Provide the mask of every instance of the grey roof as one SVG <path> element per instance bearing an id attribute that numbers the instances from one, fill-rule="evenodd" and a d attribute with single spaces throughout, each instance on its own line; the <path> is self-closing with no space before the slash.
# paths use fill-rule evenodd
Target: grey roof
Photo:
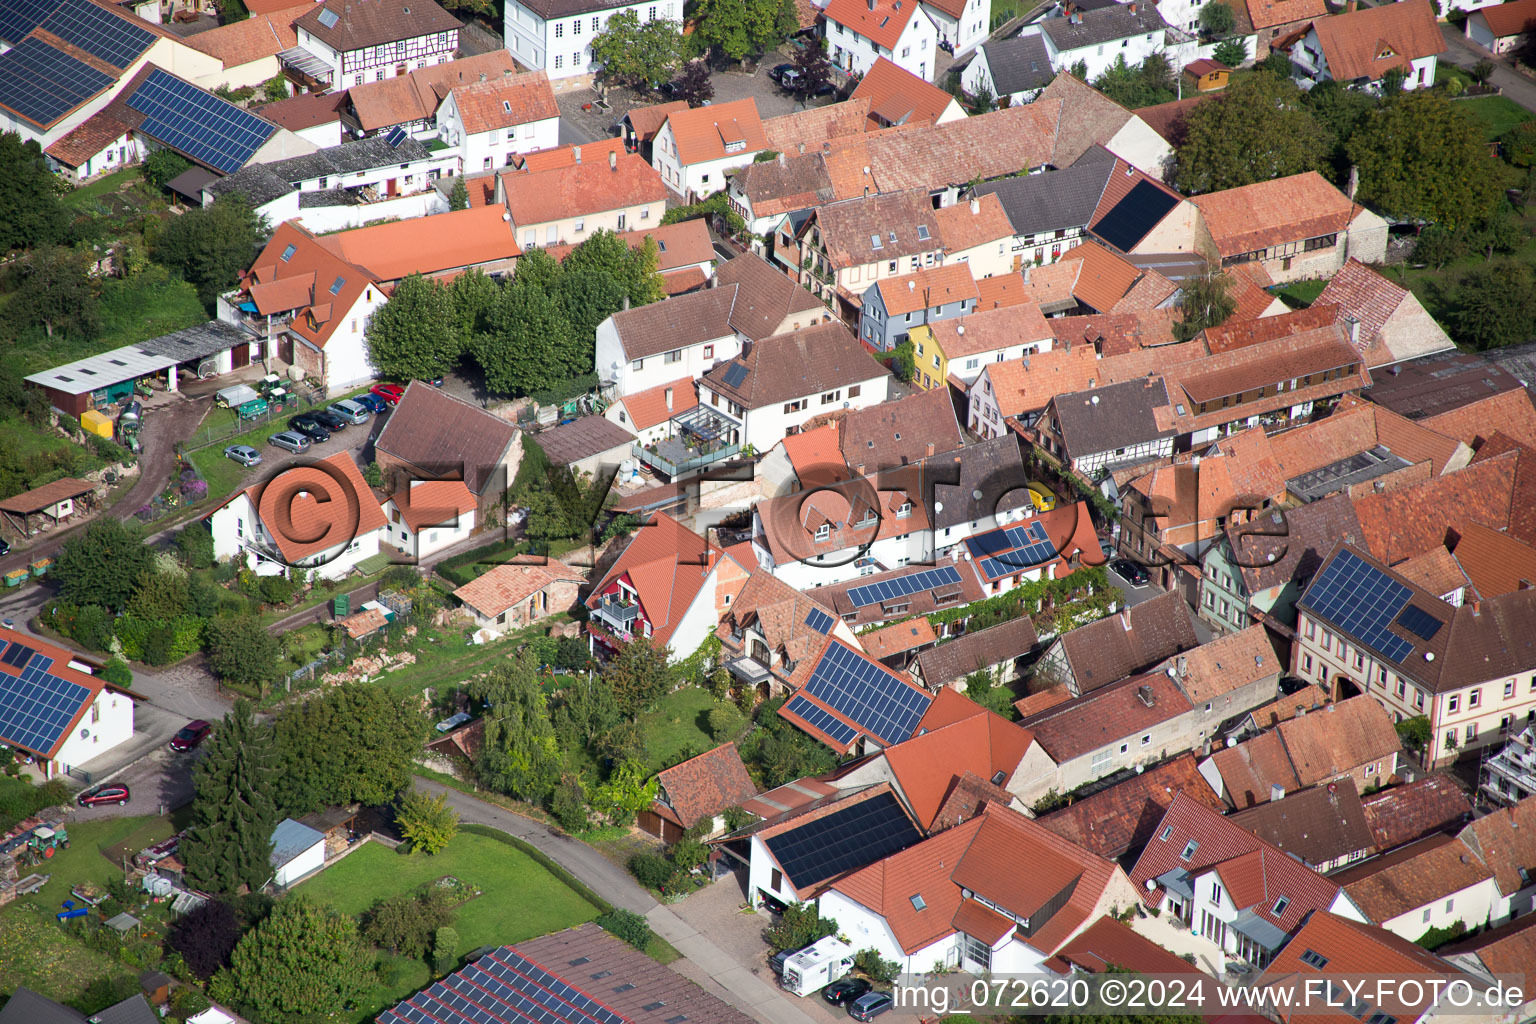
<path id="1" fill-rule="evenodd" d="M 160 1018 L 151 1007 L 143 994 L 138 994 L 117 1004 L 97 1012 L 91 1019 L 99 1024 L 161 1024 Z"/>
<path id="2" fill-rule="evenodd" d="M 1074 458 L 1121 448 L 1172 435 L 1177 432 L 1170 426 L 1160 427 L 1155 410 L 1169 405 L 1166 387 L 1161 378 L 1139 378 L 1120 383 L 1058 396 L 1053 399 L 1057 428 L 1069 455 Z"/>
<path id="3" fill-rule="evenodd" d="M 216 198 L 237 193 L 243 196 L 252 208 L 258 208 L 289 194 L 293 189 L 292 184 L 271 170 L 268 164 L 252 164 L 226 177 L 210 182 L 202 190 Z"/>
<path id="4" fill-rule="evenodd" d="M 1114 161 L 1081 160 L 1066 169 L 984 183 L 974 190 L 977 195 L 995 194 L 1000 201 L 1015 233 L 1024 234 L 1087 227 L 1114 171 Z"/>
<path id="5" fill-rule="evenodd" d="M 1053 79 L 1054 74 L 1042 36 L 1032 34 L 987 42 L 982 47 L 996 92 L 1001 96 L 1043 88 Z"/>
<path id="6" fill-rule="evenodd" d="M 431 154 L 420 141 L 408 137 L 395 146 L 389 144 L 385 135 L 377 135 L 282 160 L 248 166 L 229 176 L 206 186 L 205 190 L 216 197 L 237 191 L 243 193 L 253 206 L 264 205 L 289 193 L 302 181 L 324 177 L 337 176 L 428 159 Z"/>
<path id="7" fill-rule="evenodd" d="M 1249 907 L 1241 911 L 1231 925 L 1233 929 L 1270 951 L 1276 950 L 1285 943 L 1288 937 L 1287 933 L 1261 917 L 1255 908 Z"/>
<path id="8" fill-rule="evenodd" d="M 1026 477 L 1017 437 L 1010 431 L 998 437 L 967 445 L 956 451 L 936 455 L 922 461 L 923 470 L 934 479 L 934 501 L 944 506 L 936 512 L 930 511 L 933 526 L 940 529 L 981 520 L 988 516 L 1021 507 L 1030 499 L 1019 485 Z M 958 481 L 953 475 L 958 468 Z"/>
<path id="9" fill-rule="evenodd" d="M 175 357 L 180 361 L 206 358 L 251 340 L 249 335 L 241 329 L 222 321 L 211 320 L 204 323 L 139 343 L 138 348 L 152 353 Z"/>
<path id="10" fill-rule="evenodd" d="M 634 435 L 601 416 L 585 416 L 567 424 L 543 431 L 534 438 L 552 464 L 570 465 L 592 456 L 606 452 L 634 441 Z"/>
<path id="11" fill-rule="evenodd" d="M 1375 845 L 1357 789 L 1352 778 L 1347 775 L 1326 786 L 1315 786 L 1234 814 L 1232 820 L 1246 830 L 1317 869 L 1331 861 L 1372 849 Z"/>
<path id="12" fill-rule="evenodd" d="M 1140 35 L 1164 32 L 1167 27 L 1154 4 L 1147 3 L 1135 5 L 1116 3 L 1097 10 L 1085 10 L 1070 16 L 1047 18 L 1039 23 L 1041 30 L 1050 36 L 1058 51 L 1066 51 Z"/>
<path id="13" fill-rule="evenodd" d="M 1286 480 L 1287 490 L 1301 498 L 1305 502 L 1311 502 L 1409 466 L 1409 462 L 1383 445 L 1377 445 L 1368 450 L 1356 453 L 1322 467 Z"/>
<path id="14" fill-rule="evenodd" d="M 275 867 L 282 867 L 323 841 L 324 834 L 291 818 L 286 818 L 275 827 L 272 837 L 273 849 L 270 855 L 270 863 Z"/>
<path id="15" fill-rule="evenodd" d="M 18 987 L 0 1012 L 0 1024 L 84 1024 L 86 1018 L 76 1011 L 56 1003 L 25 987 Z"/>
<path id="16" fill-rule="evenodd" d="M 101 389 L 113 384 L 137 379 L 181 363 L 204 358 L 250 340 L 250 336 L 238 328 L 218 321 L 209 321 L 200 325 L 134 345 L 116 349 L 26 376 L 27 381 L 68 394 L 79 394 Z"/>
<path id="17" fill-rule="evenodd" d="M 1362 541 L 1364 534 L 1348 494 L 1339 494 L 1298 508 L 1271 511 L 1226 531 L 1227 552 L 1222 553 L 1236 562 L 1249 595 L 1295 581 L 1304 586 L 1316 572 L 1335 541 L 1342 539 L 1355 543 Z"/>
<path id="18" fill-rule="evenodd" d="M 179 195 L 200 200 L 202 188 L 219 179 L 219 176 L 205 167 L 195 165 L 167 182 L 166 187 Z"/>
<path id="19" fill-rule="evenodd" d="M 988 668 L 1029 654 L 1038 642 L 1038 637 L 1029 616 L 1021 616 L 988 628 L 968 633 L 957 639 L 943 643 L 919 654 L 916 659 L 925 686 L 933 688 L 956 681 L 979 669 Z"/>
<path id="20" fill-rule="evenodd" d="M 333 188 L 322 190 L 302 192 L 299 197 L 299 209 L 307 209 L 351 205 L 357 203 L 357 198 L 351 193 L 344 189 Z"/>
<path id="21" fill-rule="evenodd" d="M 1378 374 L 1373 372 L 1371 387 L 1362 392 L 1368 399 L 1410 419 L 1421 419 L 1459 408 L 1490 396 L 1522 387 L 1522 380 L 1490 358 L 1481 354 L 1461 351 L 1447 351 L 1396 364 Z"/>

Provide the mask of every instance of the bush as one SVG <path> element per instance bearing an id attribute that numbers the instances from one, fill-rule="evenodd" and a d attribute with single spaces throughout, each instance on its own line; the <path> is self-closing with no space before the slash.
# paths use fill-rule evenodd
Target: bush
<path id="1" fill-rule="evenodd" d="M 182 986 L 172 991 L 170 998 L 170 1004 L 172 1011 L 183 1017 L 190 1017 L 203 1012 L 210 1008 L 211 1003 L 207 996 L 200 990 L 196 988 Z"/>
<path id="2" fill-rule="evenodd" d="M 127 663 L 120 658 L 115 657 L 106 662 L 102 669 L 101 676 L 106 682 L 125 688 L 131 688 L 133 681 L 133 674 Z"/>
<path id="3" fill-rule="evenodd" d="M 875 948 L 869 948 L 858 952 L 855 957 L 855 967 L 876 983 L 888 983 L 894 981 L 900 973 L 901 968 L 899 963 L 883 959 Z"/>
<path id="4" fill-rule="evenodd" d="M 739 806 L 733 806 L 725 810 L 723 814 L 726 831 L 732 832 L 745 827 L 756 820 L 756 816 Z"/>
<path id="5" fill-rule="evenodd" d="M 605 930 L 637 949 L 643 950 L 649 942 L 652 934 L 649 924 L 641 914 L 625 909 L 617 909 L 596 918 L 595 922 Z"/>
<path id="6" fill-rule="evenodd" d="M 452 924 L 455 915 L 443 891 L 432 889 L 416 895 L 404 894 L 379 900 L 363 915 L 362 934 L 368 941 L 395 954 L 415 958 L 423 958 L 433 947 L 434 936 Z"/>
<path id="7" fill-rule="evenodd" d="M 687 872 L 706 863 L 709 856 L 709 848 L 695 839 L 685 838 L 673 844 L 669 852 L 669 859 L 678 871 Z"/>
<path id="8" fill-rule="evenodd" d="M 242 934 L 242 923 L 239 916 L 230 904 L 217 900 L 211 900 L 176 919 L 168 930 L 167 945 L 181 955 L 188 969 L 196 978 L 207 980 L 220 969 L 229 965 L 232 953 Z"/>
<path id="9" fill-rule="evenodd" d="M 722 702 L 715 705 L 708 713 L 708 725 L 711 736 L 716 740 L 722 742 L 733 738 L 740 733 L 744 725 L 744 716 L 735 706 Z"/>
<path id="10" fill-rule="evenodd" d="M 210 530 L 200 522 L 195 521 L 178 532 L 176 542 L 179 557 L 188 568 L 197 569 L 210 568 L 214 563 L 214 546 Z"/>
<path id="11" fill-rule="evenodd" d="M 86 647 L 95 651 L 104 651 L 108 649 L 112 640 L 114 623 L 111 614 L 101 605 L 87 605 L 80 608 L 75 614 L 69 635 Z"/>
<path id="12" fill-rule="evenodd" d="M 764 931 L 764 939 L 775 952 L 802 949 L 822 938 L 837 933 L 836 921 L 820 917 L 815 906 L 799 903 L 786 907 L 779 921 Z"/>
<path id="13" fill-rule="evenodd" d="M 589 819 L 586 793 L 581 778 L 573 773 L 566 773 L 556 786 L 551 798 L 550 810 L 560 827 L 569 832 L 582 832 L 589 826 Z"/>
<path id="14" fill-rule="evenodd" d="M 650 853 L 637 853 L 630 858 L 627 864 L 628 869 L 640 884 L 648 889 L 659 890 L 671 879 L 674 873 L 674 867 L 667 859 L 659 855 Z"/>
<path id="15" fill-rule="evenodd" d="M 445 926 L 437 929 L 434 938 L 432 950 L 432 965 L 437 972 L 445 974 L 457 966 L 458 961 L 457 950 L 459 942 L 459 934 L 451 927 Z"/>

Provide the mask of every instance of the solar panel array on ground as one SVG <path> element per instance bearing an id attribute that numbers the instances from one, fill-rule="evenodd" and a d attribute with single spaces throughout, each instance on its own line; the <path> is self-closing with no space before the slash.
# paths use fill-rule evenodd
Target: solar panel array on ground
<path id="1" fill-rule="evenodd" d="M 5 664 L 21 670 L 19 677 L 0 671 L 0 739 L 39 754 L 49 754 L 92 693 L 88 688 L 53 674 L 53 660 L 20 643 L 12 642 L 0 657 Z"/>
<path id="2" fill-rule="evenodd" d="M 127 106 L 145 115 L 139 131 L 226 175 L 239 170 L 276 130 L 275 126 L 157 68 L 147 77 L 127 100 Z"/>
<path id="3" fill-rule="evenodd" d="M 51 125 L 64 115 L 108 87 L 113 81 L 112 77 L 32 36 L 0 56 L 0 104 L 41 126 Z"/>
<path id="4" fill-rule="evenodd" d="M 990 580 L 999 579 L 1050 561 L 1060 553 L 1040 522 L 1030 522 L 1027 527 L 1016 526 L 998 530 L 967 539 L 966 544 L 982 573 Z"/>
<path id="5" fill-rule="evenodd" d="M 961 578 L 957 569 L 951 565 L 848 589 L 848 597 L 855 607 L 863 607 L 916 593 L 935 589 L 941 586 L 958 584 Z"/>
<path id="6" fill-rule="evenodd" d="M 625 1017 L 506 947 L 479 958 L 471 965 L 434 984 L 380 1015 L 379 1022 L 404 1021 L 414 1024 L 488 1024 L 495 1021 L 535 1021 L 541 1024 L 629 1024 Z"/>
<path id="7" fill-rule="evenodd" d="M 834 745 L 840 749 L 846 749 L 858 736 L 857 730 L 836 718 L 823 708 L 813 703 L 802 695 L 796 695 L 785 706 L 785 712 L 799 717 L 807 724 L 823 733 L 832 740 Z"/>
<path id="8" fill-rule="evenodd" d="M 44 22 L 42 27 L 64 41 L 117 68 L 127 68 L 148 49 L 155 37 L 150 30 L 85 0 L 63 0 Z"/>
<path id="9" fill-rule="evenodd" d="M 1340 551 L 1316 579 L 1306 593 L 1305 605 L 1356 639 L 1394 662 L 1400 663 L 1412 653 L 1413 645 L 1406 639 L 1390 631 L 1388 627 L 1408 603 L 1412 595 L 1412 590 L 1345 548 Z"/>
<path id="10" fill-rule="evenodd" d="M 871 864 L 921 841 L 921 833 L 902 810 L 894 795 L 886 792 L 768 838 L 766 845 L 783 871 L 797 887 L 809 885 Z"/>
<path id="11" fill-rule="evenodd" d="M 911 738 L 933 698 L 882 666 L 834 641 L 823 653 L 802 691 L 883 743 L 892 744 Z"/>

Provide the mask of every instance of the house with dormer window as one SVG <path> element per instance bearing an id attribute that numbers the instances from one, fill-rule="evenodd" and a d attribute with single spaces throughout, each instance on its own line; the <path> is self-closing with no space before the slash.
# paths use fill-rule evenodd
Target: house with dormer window
<path id="1" fill-rule="evenodd" d="M 437 123 L 440 140 L 459 151 L 462 174 L 513 165 L 516 156 L 559 146 L 559 112 L 549 80 L 543 72 L 529 72 L 455 86 L 437 110 Z"/>
<path id="2" fill-rule="evenodd" d="M 834 585 L 874 572 L 928 561 L 932 555 L 932 534 L 929 517 L 917 485 L 903 490 L 899 481 L 885 483 L 874 480 L 856 479 L 833 483 L 821 481 L 804 485 L 806 490 L 758 502 L 753 509 L 753 549 L 760 567 L 798 591 Z M 893 598 L 892 615 L 904 610 L 904 602 Z M 914 472 L 909 476 L 914 485 L 919 478 Z"/>
<path id="3" fill-rule="evenodd" d="M 769 148 L 754 98 L 671 112 L 653 138 L 652 164 L 669 188 L 690 204 L 726 187 L 728 174 L 733 170 L 752 163 L 758 154 Z"/>
<path id="4" fill-rule="evenodd" d="M 819 653 L 830 635 L 858 649 L 860 645 L 848 625 L 819 606 L 815 601 L 762 569 L 754 572 L 721 618 L 718 631 L 725 667 L 738 682 L 755 688 L 766 698 L 782 695 L 803 661 Z"/>
<path id="5" fill-rule="evenodd" d="M 1437 22 L 1435 10 L 1427 0 L 1406 0 L 1381 6 L 1365 6 L 1315 20 L 1290 50 L 1293 76 L 1305 90 L 1322 81 L 1333 80 L 1350 87 L 1377 92 L 1388 73 L 1401 73 L 1403 90 L 1427 88 L 1435 83 L 1437 60 L 1446 47 Z"/>
<path id="6" fill-rule="evenodd" d="M 939 28 L 927 5 L 917 0 L 832 0 L 825 7 L 825 34 L 828 52 L 834 64 L 854 76 L 864 76 L 882 56 L 922 80 L 930 82 L 935 78 Z M 943 17 L 952 30 L 956 20 L 952 14 Z"/>
<path id="7" fill-rule="evenodd" d="M 846 322 L 857 323 L 864 293 L 873 284 L 885 278 L 896 277 L 941 265 L 945 259 L 945 247 L 933 201 L 925 190 L 879 194 L 815 207 L 795 228 L 792 242 L 781 232 L 780 248 L 774 255 L 783 262 L 794 261 L 796 279 L 837 310 Z"/>

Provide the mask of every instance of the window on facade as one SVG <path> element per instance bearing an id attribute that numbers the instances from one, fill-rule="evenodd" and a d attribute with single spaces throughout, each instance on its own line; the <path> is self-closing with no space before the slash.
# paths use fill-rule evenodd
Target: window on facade
<path id="1" fill-rule="evenodd" d="M 563 68 L 564 58 L 563 54 L 555 55 L 555 67 L 557 70 Z"/>
<path id="2" fill-rule="evenodd" d="M 782 889 L 782 872 L 778 869 L 771 869 L 770 888 L 776 891 Z"/>
<path id="3" fill-rule="evenodd" d="M 679 349 L 669 351 L 664 354 L 664 364 L 673 364 L 681 361 L 683 352 Z"/>
<path id="4" fill-rule="evenodd" d="M 848 388 L 847 393 L 847 397 L 850 399 L 856 398 L 861 396 L 861 385 L 853 385 Z"/>
<path id="5" fill-rule="evenodd" d="M 564 27 L 562 23 L 557 22 L 555 25 L 555 38 L 563 38 L 564 31 Z"/>
<path id="6" fill-rule="evenodd" d="M 1469 708 L 1475 708 L 1480 706 L 1480 689 L 1474 689 L 1469 696 L 1468 704 Z"/>
<path id="7" fill-rule="evenodd" d="M 1460 703 L 1460 699 L 1459 695 L 1452 695 L 1447 702 L 1447 712 L 1454 713 L 1459 710 Z"/>
<path id="8" fill-rule="evenodd" d="M 1458 731 L 1454 728 L 1446 730 L 1445 737 L 1445 746 L 1449 748 L 1453 747 L 1457 744 Z"/>
<path id="9" fill-rule="evenodd" d="M 838 392 L 835 391 L 822 394 L 820 401 L 822 405 L 831 404 L 837 400 Z"/>

